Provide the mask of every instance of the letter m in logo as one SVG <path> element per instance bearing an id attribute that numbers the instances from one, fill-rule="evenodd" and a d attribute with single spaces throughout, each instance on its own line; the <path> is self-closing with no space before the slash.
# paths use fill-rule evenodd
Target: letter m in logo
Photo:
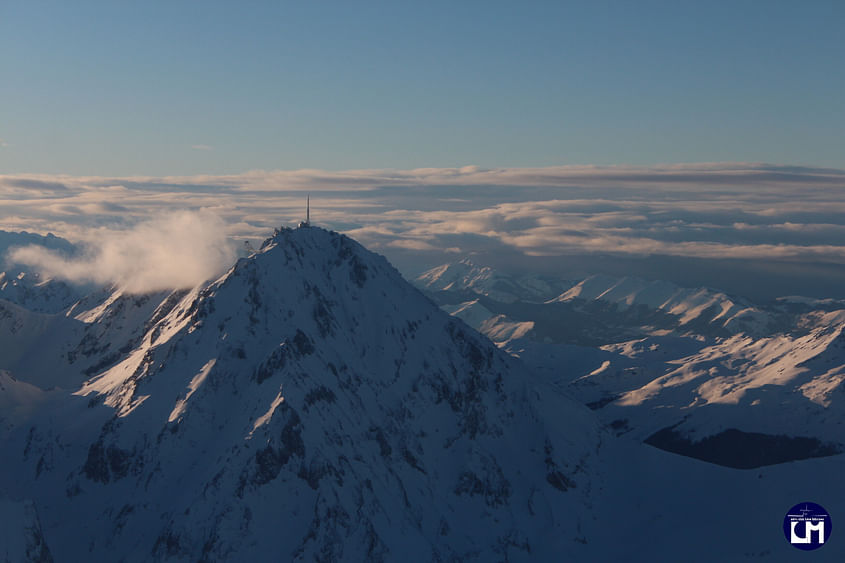
<path id="1" fill-rule="evenodd" d="M 824 543 L 824 521 L 821 520 L 817 522 L 804 521 L 804 536 L 802 537 L 797 535 L 796 530 L 796 526 L 801 522 L 797 521 L 791 521 L 791 535 L 790 542 L 793 544 L 812 544 L 812 532 L 815 531 L 818 533 L 818 544 Z"/>

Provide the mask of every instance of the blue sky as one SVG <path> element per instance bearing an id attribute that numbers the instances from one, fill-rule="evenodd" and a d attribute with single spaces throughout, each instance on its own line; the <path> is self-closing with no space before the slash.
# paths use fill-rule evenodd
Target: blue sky
<path id="1" fill-rule="evenodd" d="M 444 167 L 469 165 L 523 167 L 577 164 L 642 164 L 721 161 L 749 161 L 845 168 L 845 71 L 845 3 L 840 1 L 622 2 L 126 2 L 0 1 L 0 173 L 37 173 L 85 175 L 173 175 L 237 173 L 255 169 L 328 169 Z"/>

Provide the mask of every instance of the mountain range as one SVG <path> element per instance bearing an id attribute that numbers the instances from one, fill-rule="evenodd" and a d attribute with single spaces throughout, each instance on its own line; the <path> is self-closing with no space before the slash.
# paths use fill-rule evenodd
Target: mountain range
<path id="1" fill-rule="evenodd" d="M 845 513 L 840 431 L 841 315 L 838 302 L 789 298 L 761 305 L 714 290 L 632 279 L 562 280 L 497 272 L 465 260 L 432 270 L 410 285 L 387 261 L 345 236 L 313 226 L 279 230 L 220 277 L 192 288 L 138 295 L 117 287 L 79 288 L 10 265 L 3 278 L 30 288 L 0 295 L 0 516 L 0 560 L 17 561 L 444 561 L 793 560 L 795 551 L 783 538 L 779 521 L 788 508 L 807 498 L 817 499 L 833 513 Z M 822 560 L 835 560 L 841 553 L 833 544 L 818 552 Z"/>
<path id="2" fill-rule="evenodd" d="M 590 407 L 614 431 L 670 451 L 731 467 L 749 468 L 799 459 L 837 454 L 843 451 L 845 357 L 841 335 L 845 325 L 845 303 L 790 297 L 762 304 L 709 288 L 684 288 L 668 282 L 596 275 L 573 283 L 558 295 L 521 292 L 516 299 L 502 299 L 490 286 L 477 283 L 480 278 L 501 280 L 498 285 L 508 285 L 507 276 L 464 261 L 435 268 L 417 278 L 415 283 L 451 314 L 458 316 L 529 366 L 533 372 Z M 510 286 L 532 287 L 523 274 Z"/>

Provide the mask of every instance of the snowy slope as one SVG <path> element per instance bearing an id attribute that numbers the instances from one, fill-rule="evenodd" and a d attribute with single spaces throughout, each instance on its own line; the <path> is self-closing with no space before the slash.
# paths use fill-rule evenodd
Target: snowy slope
<path id="1" fill-rule="evenodd" d="M 50 399 L 49 408 L 12 432 L 3 446 L 4 454 L 24 460 L 22 467 L 2 473 L 4 485 L 22 487 L 38 504 L 45 536 L 57 560 L 377 560 L 412 559 L 522 560 L 579 558 L 592 488 L 590 475 L 599 434 L 593 414 L 527 375 L 522 365 L 427 300 L 382 259 L 345 237 L 314 228 L 281 231 L 214 284 L 166 299 L 145 322 L 143 334 L 118 362 L 89 379 L 72 397 Z M 79 318 L 97 328 L 115 303 Z"/>
<path id="2" fill-rule="evenodd" d="M 649 337 L 592 348 L 543 343 L 529 338 L 507 342 L 507 349 L 525 361 L 535 372 L 569 392 L 596 411 L 600 418 L 617 432 L 674 451 L 718 463 L 748 467 L 837 453 L 844 450 L 845 409 L 842 399 L 845 388 L 845 347 L 842 333 L 845 327 L 840 311 L 804 317 L 806 324 L 793 332 L 758 338 L 743 334 L 724 339 L 669 335 Z"/>
<path id="3" fill-rule="evenodd" d="M 457 318 L 459 318 L 474 329 L 479 330 L 484 322 L 495 315 L 481 304 L 478 299 L 471 300 L 452 305 L 445 305 L 441 307 L 444 311 Z"/>
<path id="4" fill-rule="evenodd" d="M 838 443 L 845 441 L 842 429 L 845 425 L 845 337 L 842 333 L 845 325 L 841 324 L 817 329 L 801 337 L 782 335 L 761 339 L 737 336 L 704 348 L 696 353 L 670 362 L 668 371 L 639 388 L 625 392 L 608 408 L 621 417 L 635 408 L 638 433 L 649 433 L 680 423 L 676 430 L 694 438 L 712 435 L 729 428 L 769 434 L 809 436 Z"/>
<path id="5" fill-rule="evenodd" d="M 77 302 L 64 314 L 50 314 L 34 312 L 12 303 L 0 299 L 0 369 L 6 370 L 18 379 L 44 389 L 55 387 L 75 389 L 88 377 L 120 361 L 141 339 L 155 321 L 163 317 L 185 292 L 163 293 L 147 295 L 127 295 L 120 291 L 102 289 Z"/>
<path id="6" fill-rule="evenodd" d="M 0 369 L 6 370 L 18 378 L 43 389 L 57 386 L 62 387 L 78 386 L 83 379 L 69 375 L 67 367 L 67 360 L 64 350 L 66 344 L 82 336 L 83 324 L 60 315 L 52 315 L 33 312 L 6 301 L 0 299 Z"/>
<path id="7" fill-rule="evenodd" d="M 602 499 L 596 505 L 594 526 L 586 531 L 590 547 L 586 561 L 604 562 L 623 561 L 710 563 L 718 561 L 795 563 L 811 559 L 815 562 L 839 562 L 845 557 L 845 546 L 835 519 L 837 514 L 845 514 L 845 481 L 841 477 L 845 468 L 844 455 L 784 463 L 750 470 L 728 468 L 665 452 L 642 444 L 624 435 L 604 442 L 600 458 L 603 463 L 595 479 L 603 484 Z M 792 505 L 812 499 L 821 504 L 834 516 L 834 529 L 830 542 L 811 554 L 800 551 L 786 541 L 782 527 L 784 515 Z"/>
<path id="8" fill-rule="evenodd" d="M 4 436 L 23 421 L 29 420 L 39 407 L 43 404 L 46 393 L 41 389 L 34 385 L 15 379 L 9 372 L 0 370 L 0 437 Z"/>
<path id="9" fill-rule="evenodd" d="M 140 344 L 145 335 L 181 301 L 188 292 L 181 290 L 140 295 L 129 294 L 114 288 L 104 288 L 89 295 L 75 304 L 67 311 L 66 316 L 84 325 L 84 331 L 80 337 L 68 341 L 65 354 L 67 365 L 87 377 L 99 373 L 124 359 L 126 355 Z"/>

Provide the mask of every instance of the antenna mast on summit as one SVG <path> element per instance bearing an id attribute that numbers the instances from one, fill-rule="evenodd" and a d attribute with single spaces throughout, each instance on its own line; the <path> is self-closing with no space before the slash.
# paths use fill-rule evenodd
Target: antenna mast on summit
<path id="1" fill-rule="evenodd" d="M 300 228 L 305 227 L 310 227 L 310 194 L 307 195 L 306 214 L 306 219 L 298 224 Z"/>

